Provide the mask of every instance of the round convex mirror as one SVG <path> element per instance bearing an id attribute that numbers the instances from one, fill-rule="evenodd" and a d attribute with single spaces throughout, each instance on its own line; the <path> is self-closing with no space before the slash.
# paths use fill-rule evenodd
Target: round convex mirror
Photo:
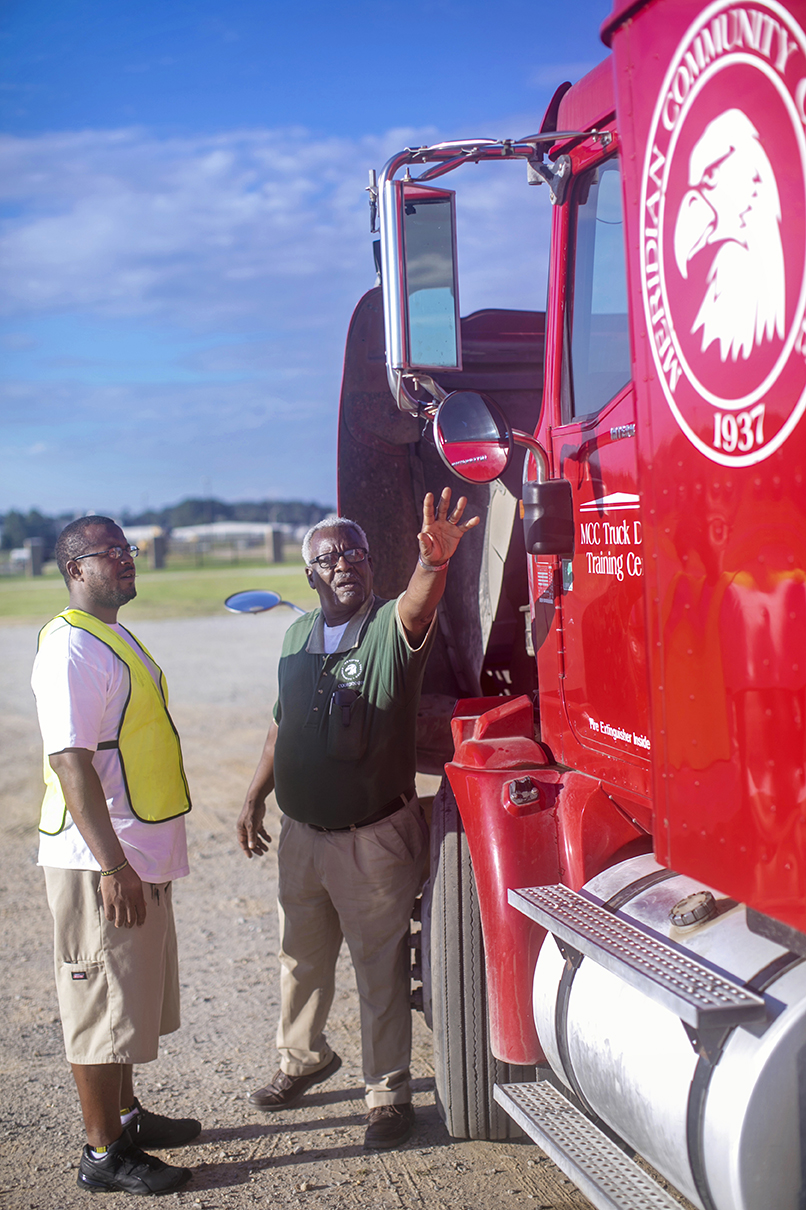
<path id="1" fill-rule="evenodd" d="M 278 593 L 266 590 L 246 590 L 231 595 L 224 602 L 226 608 L 231 611 L 242 613 L 258 613 L 272 609 L 281 603 L 281 598 Z"/>
<path id="2" fill-rule="evenodd" d="M 469 391 L 457 391 L 448 395 L 440 405 L 433 421 L 433 433 L 435 444 L 444 462 L 460 478 L 469 483 L 487 483 L 499 478 L 509 464 L 513 449 L 512 432 L 506 419 L 499 407 L 478 393 Z"/>

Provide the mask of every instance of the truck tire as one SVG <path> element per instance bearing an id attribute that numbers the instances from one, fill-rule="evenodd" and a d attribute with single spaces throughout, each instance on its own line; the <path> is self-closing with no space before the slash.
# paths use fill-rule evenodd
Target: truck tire
<path id="1" fill-rule="evenodd" d="M 520 1137 L 522 1132 L 493 1100 L 493 1085 L 535 1080 L 535 1068 L 508 1065 L 493 1057 L 489 1043 L 485 956 L 476 886 L 468 846 L 456 801 L 445 777 L 433 805 L 431 841 L 432 867 L 430 947 L 434 1059 L 437 1107 L 452 1138 L 492 1140 Z"/>

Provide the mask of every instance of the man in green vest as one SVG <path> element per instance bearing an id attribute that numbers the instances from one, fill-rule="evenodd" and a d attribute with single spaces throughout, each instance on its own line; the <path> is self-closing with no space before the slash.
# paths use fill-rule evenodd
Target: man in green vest
<path id="1" fill-rule="evenodd" d="M 447 488 L 436 506 L 431 492 L 425 497 L 418 559 L 406 591 L 394 602 L 374 597 L 372 563 L 363 529 L 346 518 L 326 518 L 308 533 L 302 547 L 309 584 L 319 595 L 320 608 L 299 619 L 287 630 L 279 667 L 279 696 L 263 752 L 237 823 L 239 843 L 249 857 L 266 853 L 269 838 L 263 826 L 267 795 L 274 789 L 283 817 L 278 849 L 281 985 L 281 1012 L 277 1041 L 281 1065 L 269 1085 L 252 1093 L 250 1102 L 263 1110 L 282 1110 L 297 1103 L 307 1089 L 338 1071 L 341 1061 L 327 1043 L 324 1031 L 334 992 L 336 962 L 343 937 L 348 942 L 359 991 L 364 1079 L 369 1115 L 363 1146 L 372 1150 L 394 1148 L 411 1136 L 414 1118 L 410 1087 L 411 1024 L 408 940 L 412 907 L 421 886 L 428 845 L 427 831 L 415 790 L 415 727 L 422 680 L 450 559 L 463 536 L 479 519 L 463 522 L 464 496 L 452 511 Z"/>
<path id="2" fill-rule="evenodd" d="M 79 1095 L 87 1136 L 78 1171 L 78 1186 L 91 1191 L 115 1190 L 142 1195 L 162 1194 L 182 1187 L 191 1177 L 190 1169 L 168 1165 L 143 1149 L 182 1146 L 201 1132 L 196 1119 L 170 1119 L 142 1108 L 133 1091 L 133 1064 L 156 1059 L 160 1035 L 179 1027 L 178 967 L 171 892 L 173 881 L 188 874 L 184 816 L 191 807 L 178 738 L 167 708 L 167 689 L 162 672 L 144 647 L 117 621 L 118 609 L 136 596 L 134 548 L 111 518 L 90 516 L 67 525 L 57 540 L 56 559 L 69 590 L 69 606 L 41 632 L 32 680 L 43 739 L 46 791 L 41 813 L 39 863 L 44 869 L 49 906 L 54 920 L 55 972 L 65 1046 Z"/>

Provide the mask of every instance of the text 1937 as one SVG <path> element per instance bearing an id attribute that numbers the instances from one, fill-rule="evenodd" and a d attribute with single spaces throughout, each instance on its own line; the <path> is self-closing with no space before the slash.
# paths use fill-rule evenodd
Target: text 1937
<path id="1" fill-rule="evenodd" d="M 714 417 L 714 426 L 713 447 L 729 453 L 738 451 L 743 453 L 763 444 L 763 427 L 765 406 L 762 402 L 749 410 L 737 413 L 727 413 L 715 412 Z"/>

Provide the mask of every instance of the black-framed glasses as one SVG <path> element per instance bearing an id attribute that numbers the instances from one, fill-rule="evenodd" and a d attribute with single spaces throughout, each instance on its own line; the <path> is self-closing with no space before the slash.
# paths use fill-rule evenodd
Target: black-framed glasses
<path id="1" fill-rule="evenodd" d="M 332 571 L 343 557 L 348 564 L 358 564 L 366 560 L 368 553 L 367 549 L 355 547 L 342 551 L 326 552 L 312 559 L 309 565 L 317 564 L 321 568 Z"/>
<path id="2" fill-rule="evenodd" d="M 111 547 L 106 550 L 98 552 L 92 552 L 74 557 L 74 561 L 78 561 L 90 557 L 108 557 L 116 561 L 121 559 L 130 554 L 132 558 L 136 558 L 139 553 L 139 548 L 134 545 L 129 545 L 123 546 L 117 545 Z"/>

